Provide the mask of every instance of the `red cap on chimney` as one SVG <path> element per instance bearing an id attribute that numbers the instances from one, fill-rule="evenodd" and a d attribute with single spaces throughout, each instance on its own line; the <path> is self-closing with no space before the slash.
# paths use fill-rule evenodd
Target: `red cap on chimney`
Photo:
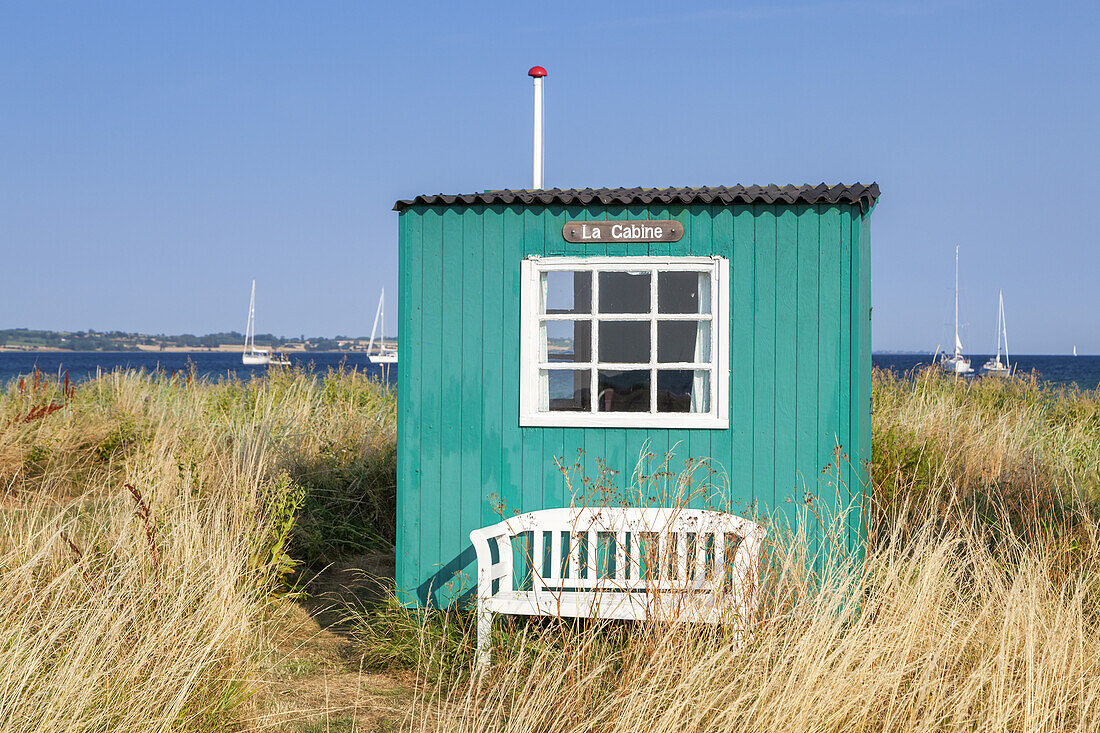
<path id="1" fill-rule="evenodd" d="M 528 75 L 532 77 L 545 77 L 549 75 L 546 69 L 540 66 L 534 66 L 529 70 Z"/>

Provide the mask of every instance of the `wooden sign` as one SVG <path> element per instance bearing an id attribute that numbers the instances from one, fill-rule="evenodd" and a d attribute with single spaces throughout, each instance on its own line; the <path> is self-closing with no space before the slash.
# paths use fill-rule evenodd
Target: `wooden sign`
<path id="1" fill-rule="evenodd" d="M 636 242 L 677 242 L 683 237 L 683 225 L 677 220 L 629 220 L 627 221 L 577 221 L 567 222 L 563 228 L 563 236 L 567 241 L 577 243 Z"/>

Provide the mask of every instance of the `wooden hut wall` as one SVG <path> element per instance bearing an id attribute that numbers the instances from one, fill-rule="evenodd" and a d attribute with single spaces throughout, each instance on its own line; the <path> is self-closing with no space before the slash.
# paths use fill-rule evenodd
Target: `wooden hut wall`
<path id="1" fill-rule="evenodd" d="M 867 483 L 864 462 L 870 455 L 870 288 L 868 215 L 856 205 L 760 205 L 578 207 L 501 205 L 412 206 L 400 214 L 400 320 L 397 586 L 410 602 L 446 605 L 470 590 L 477 570 L 468 531 L 500 520 L 500 514 L 569 505 L 569 489 L 556 461 L 579 465 L 574 476 L 598 476 L 600 460 L 618 473 L 617 484 L 627 484 L 644 448 L 659 456 L 674 452 L 671 469 L 705 458 L 720 473 L 712 479 L 727 494 L 733 511 L 771 514 L 773 521 L 793 523 L 808 494 L 826 511 L 845 504 Z M 716 255 L 730 259 L 730 429 L 559 428 L 519 427 L 520 265 L 527 255 Z M 681 221 L 686 234 L 676 243 L 570 244 L 561 235 L 568 220 L 669 219 Z M 859 548 L 860 517 L 851 515 L 847 544 Z"/>

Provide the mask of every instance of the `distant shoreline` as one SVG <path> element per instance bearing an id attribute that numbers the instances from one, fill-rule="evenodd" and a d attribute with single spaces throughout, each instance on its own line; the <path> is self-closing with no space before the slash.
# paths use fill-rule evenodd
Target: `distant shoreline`
<path id="1" fill-rule="evenodd" d="M 103 332 L 91 331 L 68 332 L 18 328 L 0 329 L 0 352 L 43 353 L 177 353 L 240 354 L 246 345 L 245 335 L 235 332 L 223 332 L 198 335 L 188 333 L 173 335 L 155 335 L 114 331 Z M 366 353 L 371 345 L 371 338 L 340 336 L 332 338 L 318 336 L 287 339 L 270 333 L 256 334 L 255 345 L 260 348 L 271 349 L 284 353 L 361 352 Z M 395 344 L 397 340 L 383 337 L 379 341 L 386 344 Z"/>
<path id="2" fill-rule="evenodd" d="M 61 354 L 151 354 L 166 353 L 179 354 L 183 353 L 206 354 L 238 354 L 243 353 L 242 347 L 238 346 L 232 348 L 172 347 L 149 349 L 135 349 L 121 350 L 67 349 L 52 347 L 38 347 L 28 348 L 20 347 L 0 346 L 0 355 L 7 354 L 29 354 L 38 353 Z M 314 354 L 367 354 L 366 350 L 339 350 L 331 351 L 292 349 L 281 349 L 275 349 L 280 354 L 300 356 Z"/>

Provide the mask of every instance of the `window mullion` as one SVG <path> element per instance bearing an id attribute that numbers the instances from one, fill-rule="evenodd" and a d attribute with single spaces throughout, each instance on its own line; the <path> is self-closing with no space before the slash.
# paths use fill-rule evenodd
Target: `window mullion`
<path id="1" fill-rule="evenodd" d="M 599 272 L 598 268 L 591 268 L 591 297 L 590 312 L 592 320 L 590 332 L 590 361 L 592 365 L 590 376 L 590 413 L 597 413 L 598 401 L 597 395 L 599 358 L 598 345 L 599 322 L 598 315 Z"/>
<path id="2" fill-rule="evenodd" d="M 650 323 L 651 338 L 650 363 L 650 413 L 656 414 L 657 410 L 657 335 L 658 289 L 657 285 L 658 273 L 657 268 L 652 268 L 651 273 L 650 294 L 651 300 Z"/>

